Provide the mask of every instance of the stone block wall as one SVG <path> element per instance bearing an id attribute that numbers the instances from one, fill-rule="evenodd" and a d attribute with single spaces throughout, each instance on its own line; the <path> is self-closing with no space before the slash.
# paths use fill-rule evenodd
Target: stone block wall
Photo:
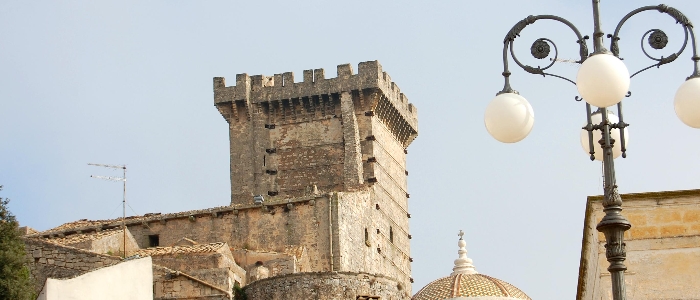
<path id="1" fill-rule="evenodd" d="M 659 295 L 663 295 L 663 299 L 700 299 L 700 288 L 697 284 L 700 280 L 700 213 L 700 190 L 662 192 L 631 194 L 623 194 L 623 215 L 627 217 L 633 227 L 625 233 L 626 252 L 627 254 L 625 278 L 628 299 L 659 299 Z M 594 228 L 604 215 L 602 208 L 602 197 L 589 197 L 585 223 L 579 281 L 578 299 L 611 299 L 611 281 L 604 249 L 605 237 Z"/>
<path id="2" fill-rule="evenodd" d="M 308 185 L 315 185 L 323 192 L 351 191 L 355 187 L 365 182 L 363 166 L 363 158 L 376 156 L 363 147 L 362 142 L 377 139 L 401 166 L 395 167 L 393 161 L 387 160 L 383 166 L 405 192 L 405 162 L 404 151 L 417 135 L 417 111 L 382 68 L 377 61 L 359 63 L 359 74 L 354 74 L 351 65 L 338 65 L 338 77 L 326 79 L 324 69 L 304 70 L 304 81 L 295 83 L 293 73 L 288 72 L 272 76 L 240 74 L 236 76 L 236 85 L 227 87 L 224 78 L 214 78 L 214 103 L 229 125 L 231 153 L 231 176 L 232 204 L 247 204 L 253 201 L 251 195 L 263 195 L 293 197 L 301 196 Z M 374 136 L 376 122 L 383 123 L 383 131 Z"/>
<path id="3" fill-rule="evenodd" d="M 245 270 L 249 272 L 248 275 L 250 275 L 250 271 L 260 264 L 268 270 L 268 276 L 274 276 L 302 272 L 306 272 L 310 271 L 308 267 L 308 257 L 306 265 L 299 263 L 297 257 L 293 255 L 284 253 L 261 252 L 244 249 L 234 251 L 234 256 L 241 264 Z"/>
<path id="4" fill-rule="evenodd" d="M 231 292 L 233 286 L 232 273 L 226 269 L 203 270 L 195 274 L 184 273 L 160 266 L 153 265 L 153 290 L 154 294 L 153 299 L 160 300 L 171 299 L 204 300 L 231 300 L 232 296 Z"/>
<path id="5" fill-rule="evenodd" d="M 83 248 L 94 252 L 99 253 L 106 254 L 111 252 L 117 255 L 124 251 L 124 247 L 126 246 L 126 256 L 131 255 L 134 251 L 138 250 L 138 246 L 132 234 L 131 234 L 127 228 L 126 235 L 122 232 L 107 237 L 99 239 L 93 240 L 89 246 L 91 248 Z M 126 236 L 126 243 L 124 243 L 124 239 Z"/>
<path id="6" fill-rule="evenodd" d="M 293 197 L 303 196 L 307 187 L 314 185 L 321 191 L 333 191 L 343 188 L 343 159 L 344 155 L 342 126 L 339 118 L 331 117 L 327 119 L 295 123 L 289 123 L 277 122 L 276 128 L 270 130 L 270 148 L 276 148 L 276 153 L 263 155 L 268 158 L 266 170 L 277 172 L 270 175 L 268 171 L 264 174 L 270 181 L 266 189 L 258 193 L 268 196 L 270 192 L 277 192 L 280 196 Z M 251 201 L 249 196 L 246 200 Z"/>
<path id="7" fill-rule="evenodd" d="M 303 249 L 297 253 L 290 251 L 285 251 L 285 253 L 255 251 L 246 249 L 240 249 L 233 252 L 234 259 L 238 262 L 247 270 L 253 267 L 259 262 L 264 262 L 265 266 L 270 267 L 270 271 L 275 275 L 302 272 L 307 272 L 311 271 L 309 264 L 309 258 L 304 247 Z"/>
<path id="8" fill-rule="evenodd" d="M 222 255 L 218 253 L 195 254 L 189 253 L 187 254 L 177 254 L 152 256 L 154 263 L 168 268 L 190 273 L 196 270 L 202 270 L 220 268 L 235 268 L 235 262 L 230 262 Z"/>
<path id="9" fill-rule="evenodd" d="M 299 199 L 289 209 L 286 202 L 275 203 L 267 202 L 266 206 L 240 206 L 234 211 L 233 207 L 190 213 L 191 219 L 187 213 L 154 216 L 146 220 L 135 221 L 127 226 L 144 249 L 148 246 L 148 235 L 158 235 L 162 246 L 170 246 L 185 237 L 200 243 L 225 241 L 233 249 L 247 249 L 247 255 L 236 254 L 237 263 L 248 271 L 257 261 L 262 261 L 271 272 L 270 276 L 299 272 L 318 272 L 330 270 L 331 248 L 333 252 L 334 270 L 363 272 L 371 274 L 383 274 L 397 279 L 409 293 L 411 289 L 409 245 L 406 214 L 397 208 L 393 201 L 382 195 L 377 183 L 365 191 L 349 192 Z M 289 246 L 305 248 L 305 263 L 299 264 L 298 259 L 286 254 Z M 335 199 L 329 213 L 328 197 Z M 155 262 L 177 269 L 181 267 L 161 262 Z M 368 232 L 368 246 L 365 242 L 364 229 Z M 332 246 L 330 232 L 334 232 Z M 392 217 L 397 215 L 397 221 Z"/>
<path id="10" fill-rule="evenodd" d="M 245 287 L 246 294 L 249 300 L 275 300 L 298 299 L 351 300 L 356 300 L 360 296 L 377 296 L 384 300 L 410 299 L 410 293 L 403 288 L 401 284 L 387 277 L 360 273 L 346 272 L 322 272 L 320 273 L 300 273 L 267 278 L 252 283 Z"/>
<path id="11" fill-rule="evenodd" d="M 161 246 L 170 246 L 185 237 L 199 243 L 226 242 L 233 249 L 247 249 L 252 251 L 285 253 L 290 247 L 304 248 L 308 259 L 304 266 L 307 271 L 323 271 L 330 270 L 329 262 L 330 261 L 328 199 L 322 195 L 312 196 L 276 201 L 266 201 L 264 206 L 248 205 L 164 215 L 153 215 L 127 224 L 140 247 L 147 249 L 150 235 L 158 235 Z M 238 261 L 242 266 L 246 263 Z"/>
<path id="12" fill-rule="evenodd" d="M 125 235 L 121 229 L 112 234 L 101 236 L 98 238 L 90 239 L 86 239 L 77 243 L 65 244 L 64 245 L 86 250 L 97 253 L 104 254 L 108 254 L 122 257 L 125 245 L 127 253 L 126 256 L 130 256 L 134 252 L 139 249 L 135 240 L 131 233 L 127 230 Z M 93 233 L 82 233 L 78 235 L 89 235 Z M 126 243 L 124 243 L 124 239 L 126 236 Z"/>
<path id="13" fill-rule="evenodd" d="M 71 278 L 96 269 L 117 264 L 122 260 L 119 257 L 99 254 L 76 248 L 58 245 L 36 239 L 28 238 L 24 240 L 26 252 L 30 262 L 30 268 L 32 275 L 35 279 L 35 289 L 38 294 L 41 290 L 47 278 L 54 278 L 58 279 Z"/>
<path id="14" fill-rule="evenodd" d="M 345 193 L 338 193 L 337 210 L 341 212 L 338 216 L 338 242 L 339 256 L 338 271 L 362 272 L 372 274 L 381 274 L 393 278 L 402 285 L 407 292 L 411 293 L 411 272 L 407 232 L 398 225 L 392 222 L 391 216 L 387 215 L 383 210 L 386 205 L 378 195 L 371 189 L 363 192 Z M 376 204 L 380 204 L 379 209 Z"/>

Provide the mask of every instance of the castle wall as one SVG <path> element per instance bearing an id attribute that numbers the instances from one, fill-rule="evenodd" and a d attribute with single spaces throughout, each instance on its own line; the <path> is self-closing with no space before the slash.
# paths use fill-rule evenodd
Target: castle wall
<path id="1" fill-rule="evenodd" d="M 247 299 L 252 300 L 271 300 L 304 299 L 349 300 L 364 299 L 357 296 L 369 296 L 380 297 L 371 299 L 393 300 L 404 299 L 410 299 L 410 293 L 403 288 L 400 284 L 388 277 L 367 274 L 346 272 L 325 272 L 321 273 L 300 273 L 268 278 L 254 282 L 245 287 Z"/>
<path id="2" fill-rule="evenodd" d="M 122 256 L 124 252 L 124 247 L 126 246 L 127 256 L 131 255 L 134 251 L 138 249 L 138 245 L 129 231 L 127 230 L 126 235 L 121 229 L 121 225 L 108 231 L 90 232 L 84 232 L 67 234 L 63 233 L 57 234 L 53 237 L 46 240 L 52 243 L 91 251 L 96 253 L 113 255 L 118 256 Z M 123 241 L 126 237 L 126 243 Z"/>
<path id="3" fill-rule="evenodd" d="M 625 233 L 626 253 L 627 253 L 625 279 L 627 294 L 627 299 L 658 299 L 660 294 L 666 299 L 700 299 L 700 288 L 697 284 L 700 280 L 700 204 L 700 190 L 685 191 L 663 192 L 632 194 L 623 194 L 623 215 L 627 217 L 633 227 Z M 604 246 L 605 239 L 603 234 L 595 231 L 595 225 L 604 215 L 601 202 L 603 197 L 589 197 L 580 271 L 578 299 L 611 299 L 611 279 L 607 268 L 609 264 L 606 259 Z"/>
<path id="4" fill-rule="evenodd" d="M 231 194 L 233 199 L 234 195 L 242 194 L 248 196 L 255 193 L 254 178 L 255 171 L 254 166 L 258 166 L 259 162 L 255 162 L 251 149 L 252 145 L 252 126 L 248 121 L 248 116 L 244 115 L 238 119 L 234 119 L 229 125 L 229 137 L 231 156 L 230 154 L 231 186 Z M 233 106 L 233 110 L 237 112 L 236 108 L 243 110 L 248 109 L 244 106 L 240 106 L 237 102 Z M 260 177 L 260 170 L 257 170 Z"/>
<path id="5" fill-rule="evenodd" d="M 399 281 L 409 293 L 411 288 L 409 246 L 406 214 L 393 200 L 381 195 L 382 190 L 377 182 L 373 187 L 363 191 L 338 193 L 331 196 L 333 200 L 329 219 L 328 196 L 313 197 L 313 206 L 309 199 L 293 203 L 290 210 L 285 202 L 275 204 L 270 202 L 263 206 L 237 207 L 223 208 L 213 212 L 195 212 L 151 217 L 143 221 L 134 220 L 127 224 L 131 233 L 142 248 L 148 248 L 149 235 L 158 235 L 161 246 L 170 246 L 185 237 L 199 243 L 226 242 L 233 249 L 251 249 L 249 257 L 237 254 L 239 265 L 248 268 L 260 259 L 269 268 L 272 276 L 294 272 L 312 272 L 329 271 L 331 244 L 329 232 L 334 231 L 333 239 L 334 271 L 355 271 L 373 274 L 384 274 Z M 301 247 L 306 249 L 304 269 L 296 266 L 296 259 L 280 257 L 272 254 L 266 255 L 260 251 L 272 251 L 285 254 L 290 247 Z M 184 266 L 177 266 L 158 261 L 158 263 L 177 269 Z M 365 245 L 364 232 L 367 228 L 369 245 Z M 393 221 L 392 215 L 399 216 L 402 220 Z M 328 225 L 331 220 L 333 229 Z"/>
<path id="6" fill-rule="evenodd" d="M 231 292 L 235 275 L 226 268 L 203 270 L 193 273 L 185 273 L 176 271 L 157 265 L 153 265 L 152 273 L 153 279 L 153 292 L 152 299 L 157 300 L 175 299 L 192 300 L 231 300 L 232 296 Z"/>
<path id="7" fill-rule="evenodd" d="M 236 269 L 236 264 L 219 253 L 191 254 L 184 255 L 175 254 L 152 256 L 154 263 L 168 268 L 190 273 L 197 270 L 224 268 Z"/>
<path id="8" fill-rule="evenodd" d="M 99 254 L 84 250 L 71 247 L 62 246 L 36 239 L 25 239 L 24 242 L 27 255 L 30 262 L 30 268 L 32 276 L 35 280 L 35 292 L 41 291 L 47 278 L 54 278 L 58 279 L 67 278 L 71 278 L 90 271 L 104 267 L 114 265 L 121 261 L 120 257 Z"/>
<path id="9" fill-rule="evenodd" d="M 138 250 L 138 246 L 132 234 L 127 230 L 125 236 L 123 232 L 98 239 L 92 241 L 88 248 L 83 248 L 83 249 L 89 250 L 96 253 L 107 254 L 111 253 L 119 256 L 123 255 L 125 245 L 126 247 L 126 256 L 131 255 L 134 251 Z M 124 242 L 124 238 L 126 238 L 126 243 Z M 82 248 L 75 246 L 74 247 L 78 248 Z"/>
<path id="10" fill-rule="evenodd" d="M 329 262 L 330 258 L 328 200 L 323 195 L 300 198 L 279 202 L 266 202 L 264 206 L 254 206 L 226 207 L 213 211 L 200 211 L 170 215 L 154 216 L 141 221 L 133 221 L 127 225 L 141 248 L 148 248 L 149 235 L 158 235 L 161 246 L 170 246 L 185 237 L 200 243 L 225 242 L 233 249 L 247 249 L 259 251 L 269 251 L 283 253 L 291 247 L 305 247 L 307 252 L 309 270 L 316 271 L 330 270 Z M 246 262 L 237 262 L 244 266 Z"/>
<path id="11" fill-rule="evenodd" d="M 276 153 L 267 155 L 270 160 L 269 170 L 277 171 L 275 175 L 267 175 L 274 179 L 275 185 L 269 190 L 278 192 L 280 196 L 295 197 L 303 195 L 307 187 L 314 185 L 321 191 L 332 191 L 342 189 L 344 180 L 343 175 L 343 165 L 344 149 L 342 125 L 339 118 L 328 118 L 315 121 L 300 123 L 280 124 L 270 131 Z M 265 195 L 269 195 L 266 190 Z"/>
<path id="12" fill-rule="evenodd" d="M 408 253 L 407 234 L 395 224 L 380 210 L 376 210 L 376 203 L 382 200 L 371 189 L 363 192 L 345 193 L 339 193 L 337 202 L 338 210 L 343 213 L 338 214 L 339 260 L 337 271 L 343 271 L 360 272 L 372 274 L 380 274 L 393 278 L 402 285 L 406 291 L 411 292 L 410 263 Z M 390 227 L 393 227 L 393 243 L 390 238 Z M 367 239 L 365 239 L 365 229 L 367 233 Z"/>

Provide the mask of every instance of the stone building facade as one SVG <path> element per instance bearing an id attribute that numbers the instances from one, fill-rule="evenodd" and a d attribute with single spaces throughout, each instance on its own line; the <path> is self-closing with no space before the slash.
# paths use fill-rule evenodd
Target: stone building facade
<path id="1" fill-rule="evenodd" d="M 125 251 L 127 255 L 152 256 L 154 265 L 154 298 L 200 299 L 193 294 L 209 293 L 217 297 L 231 298 L 233 286 L 242 286 L 249 291 L 248 299 L 285 299 L 284 292 L 307 299 L 409 299 L 411 295 L 411 266 L 406 159 L 407 148 L 417 136 L 417 111 L 376 60 L 360 63 L 356 75 L 351 65 L 338 65 L 336 78 L 325 78 L 324 69 L 304 70 L 302 82 L 294 82 L 294 73 L 288 72 L 271 76 L 238 74 L 234 86 L 226 86 L 225 78 L 214 78 L 214 104 L 228 124 L 230 136 L 231 197 L 227 206 L 170 214 L 155 213 L 121 219 L 96 221 L 80 220 L 44 232 L 27 234 L 28 241 L 52 243 L 61 247 L 74 247 L 113 257 Z M 101 237 L 112 231 L 122 232 L 108 241 Z M 122 222 L 127 226 L 126 231 L 121 230 Z"/>
<path id="2" fill-rule="evenodd" d="M 700 299 L 700 215 L 700 190 L 622 194 L 624 213 L 632 225 L 631 229 L 625 232 L 625 238 L 627 257 L 625 264 L 628 268 L 625 272 L 625 281 L 628 299 Z M 588 198 L 585 220 L 579 275 L 577 300 L 598 300 L 611 299 L 611 280 L 605 253 L 605 236 L 594 228 L 604 215 L 601 196 L 593 196 Z"/>

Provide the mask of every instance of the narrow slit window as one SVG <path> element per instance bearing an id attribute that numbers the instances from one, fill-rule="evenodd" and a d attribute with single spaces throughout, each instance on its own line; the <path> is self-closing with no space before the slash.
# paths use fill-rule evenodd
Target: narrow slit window
<path id="1" fill-rule="evenodd" d="M 392 242 L 394 242 L 393 233 L 393 227 L 390 227 L 389 236 L 390 242 L 394 243 Z"/>
<path id="2" fill-rule="evenodd" d="M 263 158 L 263 165 L 265 168 L 266 164 L 266 155 L 264 155 Z"/>
<path id="3" fill-rule="evenodd" d="M 365 244 L 369 247 L 371 245 L 369 241 L 369 232 L 367 228 L 365 228 L 364 231 L 364 236 Z"/>

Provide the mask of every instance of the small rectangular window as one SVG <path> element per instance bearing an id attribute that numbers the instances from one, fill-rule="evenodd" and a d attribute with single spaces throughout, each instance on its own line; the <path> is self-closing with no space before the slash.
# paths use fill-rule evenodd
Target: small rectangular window
<path id="1" fill-rule="evenodd" d="M 159 236 L 157 235 L 150 235 L 148 236 L 149 240 L 149 247 L 158 247 L 159 245 Z"/>

